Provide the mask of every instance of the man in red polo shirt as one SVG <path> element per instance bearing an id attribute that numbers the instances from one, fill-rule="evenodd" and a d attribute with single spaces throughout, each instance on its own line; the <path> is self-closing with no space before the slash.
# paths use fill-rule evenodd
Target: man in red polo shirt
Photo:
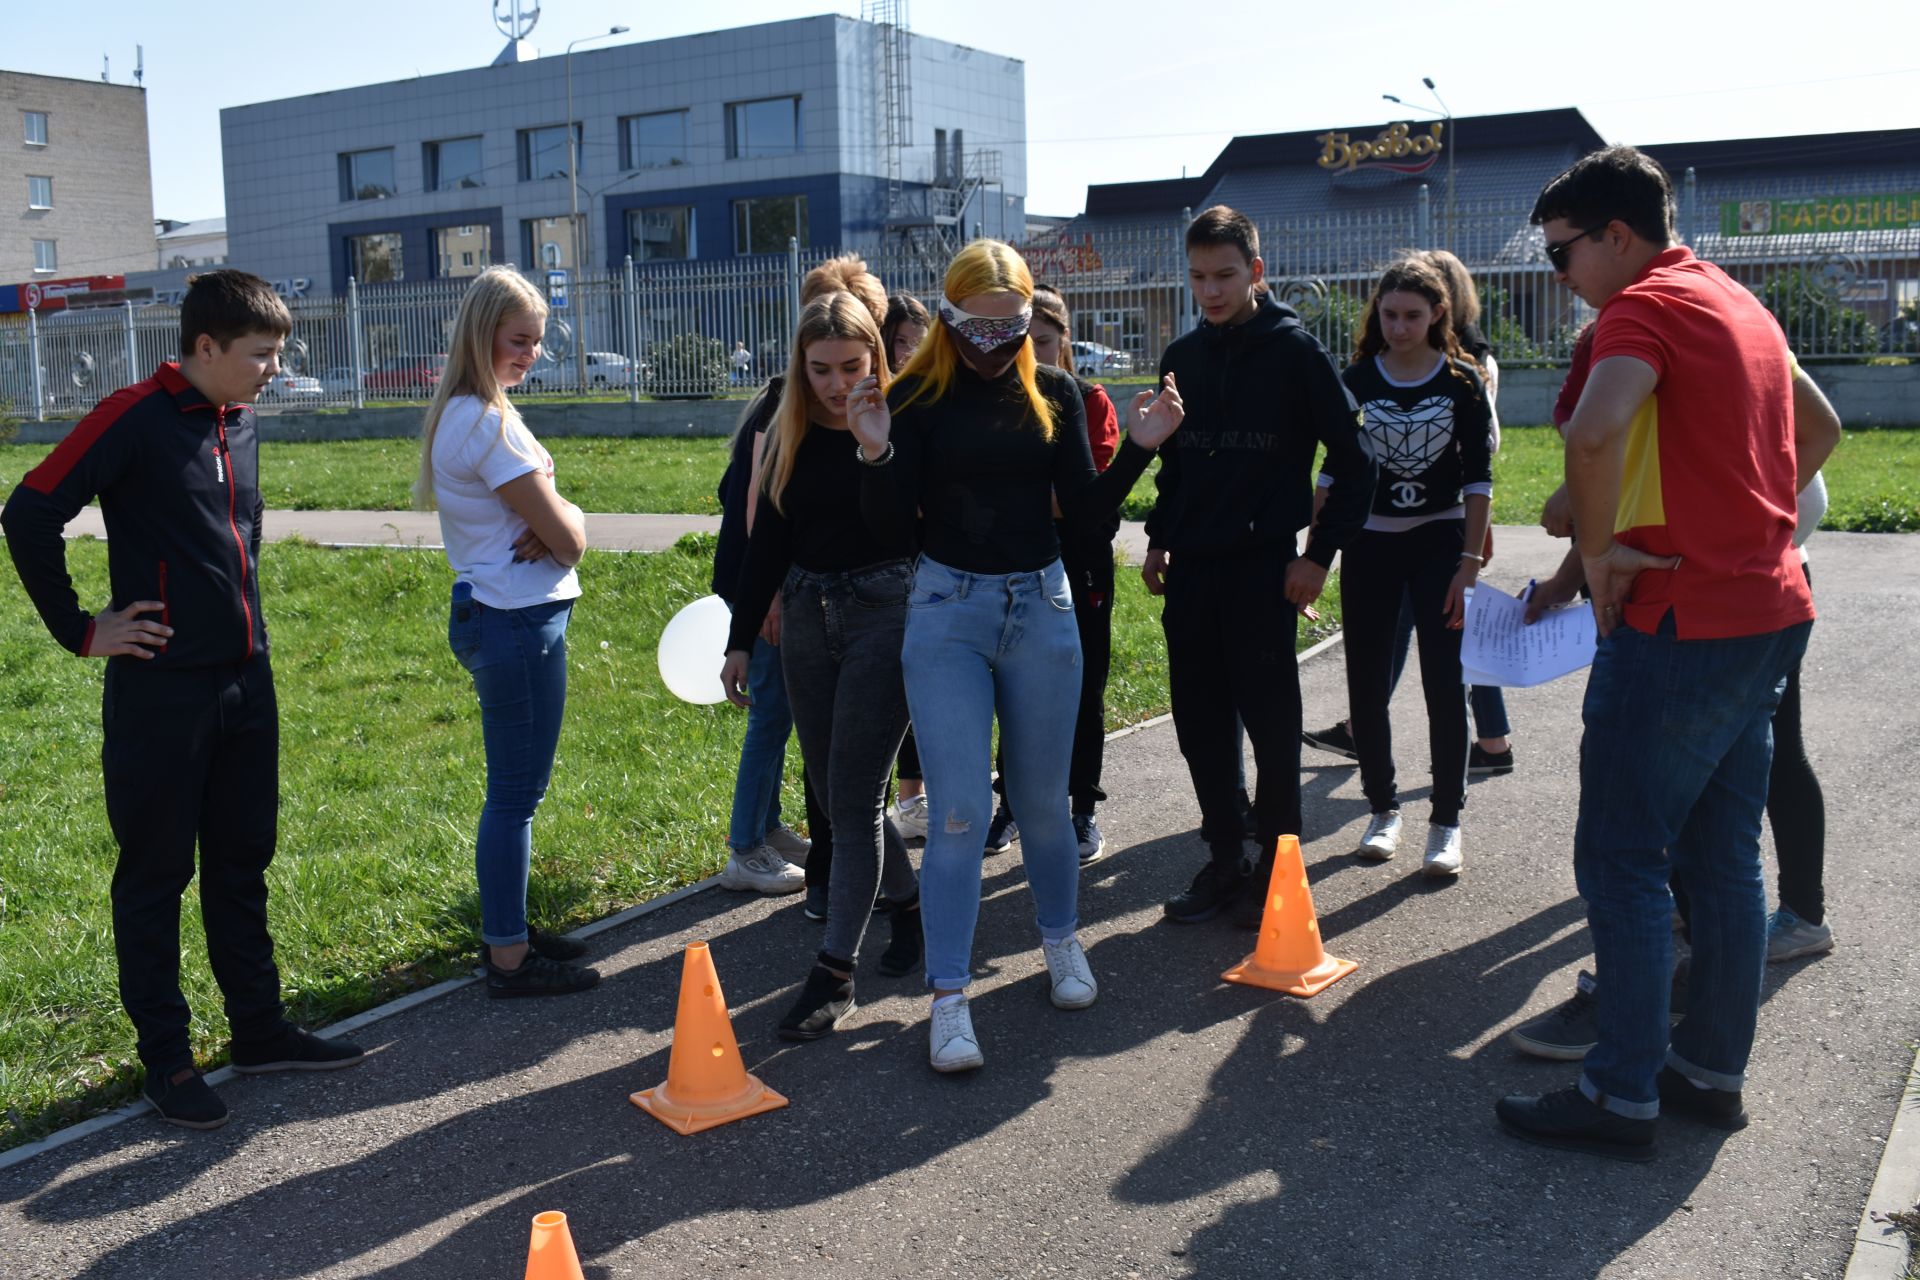
<path id="1" fill-rule="evenodd" d="M 1567 431 L 1566 475 L 1577 542 L 1601 637 L 1586 692 L 1575 868 L 1594 940 L 1597 976 L 1606 997 L 1596 1009 L 1597 1040 L 1575 1089 L 1502 1099 L 1495 1111 L 1511 1133 L 1546 1145 L 1637 1161 L 1653 1156 L 1655 1120 L 1662 1110 L 1727 1130 L 1746 1124 L 1741 1092 L 1757 1016 L 1767 916 L 1758 845 L 1772 746 L 1770 721 L 1786 677 L 1804 652 L 1815 611 L 1792 544 L 1797 495 L 1838 442 L 1829 417 L 1793 413 L 1798 373 L 1776 321 L 1745 288 L 1673 241 L 1671 185 L 1656 163 L 1632 148 L 1614 147 L 1588 155 L 1546 186 L 1533 209 L 1551 263 L 1569 289 L 1598 309 L 1590 373 Z M 1693 898 L 1693 960 L 1686 1008 L 1669 1033 L 1671 873 Z"/>

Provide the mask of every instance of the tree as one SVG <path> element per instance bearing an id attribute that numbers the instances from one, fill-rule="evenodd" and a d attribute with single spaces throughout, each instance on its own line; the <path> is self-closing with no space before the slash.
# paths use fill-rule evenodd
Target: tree
<path id="1" fill-rule="evenodd" d="M 1760 299 L 1781 325 L 1791 349 L 1800 356 L 1833 355 L 1868 355 L 1880 351 L 1880 333 L 1868 316 L 1846 302 L 1831 282 L 1819 275 L 1796 267 L 1769 278 L 1757 292 Z"/>

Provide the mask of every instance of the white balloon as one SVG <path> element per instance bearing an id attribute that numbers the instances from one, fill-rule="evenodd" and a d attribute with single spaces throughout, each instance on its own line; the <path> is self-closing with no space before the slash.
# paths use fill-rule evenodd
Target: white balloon
<path id="1" fill-rule="evenodd" d="M 682 700 L 695 705 L 710 705 L 726 701 L 726 692 L 719 675 L 731 621 L 730 607 L 718 596 L 707 595 L 686 606 L 670 620 L 660 637 L 657 653 L 660 674 L 669 691 Z"/>

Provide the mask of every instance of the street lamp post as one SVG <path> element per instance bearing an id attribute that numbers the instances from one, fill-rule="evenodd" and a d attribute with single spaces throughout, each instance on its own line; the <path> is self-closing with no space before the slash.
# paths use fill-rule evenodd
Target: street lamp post
<path id="1" fill-rule="evenodd" d="M 1422 82 L 1440 105 L 1439 110 L 1419 104 L 1408 103 L 1393 94 L 1382 94 L 1383 99 L 1396 104 L 1441 117 L 1445 125 L 1445 146 L 1447 158 L 1446 201 L 1448 236 L 1448 249 L 1456 250 L 1456 219 L 1454 173 L 1454 160 L 1456 141 L 1454 121 L 1449 107 L 1440 96 L 1431 77 L 1423 77 Z"/>
<path id="2" fill-rule="evenodd" d="M 577 278 L 584 262 L 578 203 L 577 159 L 578 133 L 574 118 L 571 71 L 571 54 L 575 46 L 581 43 L 607 38 L 628 32 L 629 27 L 617 25 L 604 32 L 573 40 L 567 45 L 563 59 L 565 70 L 567 114 L 566 126 L 569 158 L 568 168 L 570 192 L 570 267 Z M 574 328 L 576 332 L 575 351 L 578 391 L 584 392 L 586 387 L 584 329 L 576 317 Z"/>

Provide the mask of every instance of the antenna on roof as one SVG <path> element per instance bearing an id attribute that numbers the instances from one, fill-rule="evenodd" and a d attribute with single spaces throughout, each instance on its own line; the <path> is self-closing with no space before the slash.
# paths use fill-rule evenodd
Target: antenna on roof
<path id="1" fill-rule="evenodd" d="M 134 80 L 136 85 L 143 85 L 144 65 L 144 53 L 143 46 L 136 44 L 136 67 L 134 73 Z"/>
<path id="2" fill-rule="evenodd" d="M 101 75 L 101 79 L 103 83 L 110 83 L 110 76 L 109 71 L 110 63 L 107 55 L 103 54 L 103 69 Z"/>

